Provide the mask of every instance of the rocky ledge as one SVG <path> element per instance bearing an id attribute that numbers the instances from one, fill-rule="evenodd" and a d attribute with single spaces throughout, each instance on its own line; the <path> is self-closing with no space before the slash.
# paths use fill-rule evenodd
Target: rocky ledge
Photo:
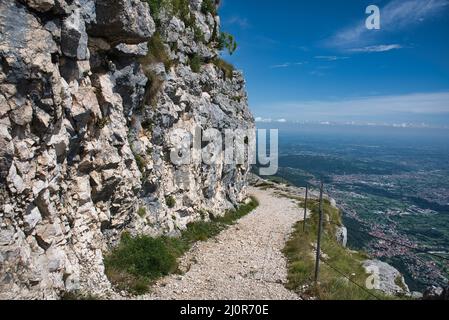
<path id="1" fill-rule="evenodd" d="M 57 298 L 68 292 L 80 290 L 100 294 L 110 290 L 110 284 L 104 273 L 103 254 L 115 244 L 124 230 L 134 234 L 175 234 L 190 222 L 201 219 L 201 210 L 206 209 L 211 214 L 219 214 L 244 199 L 248 165 L 232 166 L 220 161 L 214 165 L 199 163 L 174 165 L 166 158 L 172 147 L 183 142 L 168 139 L 177 128 L 193 132 L 194 128 L 237 129 L 253 128 L 254 122 L 248 109 L 244 81 L 241 73 L 228 69 L 218 57 L 220 47 L 216 45 L 220 21 L 214 10 L 206 11 L 201 0 L 177 1 L 184 5 L 181 11 L 172 6 L 153 12 L 146 1 L 136 0 L 0 0 L 0 298 Z"/>

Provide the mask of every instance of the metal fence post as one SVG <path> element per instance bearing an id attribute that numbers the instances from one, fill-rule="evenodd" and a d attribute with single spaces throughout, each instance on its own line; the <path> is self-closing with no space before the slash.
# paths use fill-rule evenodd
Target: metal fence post
<path id="1" fill-rule="evenodd" d="M 323 206 L 322 208 L 323 200 L 323 182 L 321 182 L 320 191 L 319 213 L 318 237 L 317 242 L 316 254 L 315 275 L 315 283 L 318 283 L 319 273 L 320 253 L 322 229 L 323 221 Z"/>
<path id="2" fill-rule="evenodd" d="M 303 232 L 305 232 L 306 225 L 307 213 L 307 209 L 308 193 L 308 184 L 306 184 L 305 203 L 304 201 L 304 215 L 303 228 Z"/>

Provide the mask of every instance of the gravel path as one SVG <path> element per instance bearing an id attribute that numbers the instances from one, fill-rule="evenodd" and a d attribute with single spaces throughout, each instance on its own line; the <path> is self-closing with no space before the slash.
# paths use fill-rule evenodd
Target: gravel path
<path id="1" fill-rule="evenodd" d="M 152 289 L 150 294 L 139 297 L 139 299 L 172 299 L 189 300 L 194 299 L 235 300 L 272 299 L 277 300 L 300 299 L 298 295 L 288 290 L 284 286 L 287 274 L 285 258 L 281 252 L 295 222 L 301 219 L 303 212 L 292 200 L 276 196 L 272 191 L 250 188 L 250 194 L 255 195 L 261 204 L 258 208 L 215 238 L 204 242 L 197 243 L 181 260 L 180 265 L 186 274 L 180 275 L 171 275 L 159 281 Z"/>

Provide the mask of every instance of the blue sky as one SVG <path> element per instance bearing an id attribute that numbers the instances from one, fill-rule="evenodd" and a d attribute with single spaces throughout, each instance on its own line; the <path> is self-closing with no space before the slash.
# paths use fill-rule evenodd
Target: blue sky
<path id="1" fill-rule="evenodd" d="M 222 29 L 234 35 L 239 45 L 238 51 L 232 56 L 224 56 L 243 71 L 246 77 L 251 109 L 258 119 L 283 119 L 294 121 L 344 121 L 436 123 L 449 125 L 449 0 L 347 0 L 341 1 L 329 0 L 303 1 L 279 0 L 275 2 L 266 0 L 223 0 L 220 10 Z M 365 29 L 365 21 L 368 16 L 365 12 L 368 5 L 378 5 L 381 11 L 381 30 L 369 30 Z"/>

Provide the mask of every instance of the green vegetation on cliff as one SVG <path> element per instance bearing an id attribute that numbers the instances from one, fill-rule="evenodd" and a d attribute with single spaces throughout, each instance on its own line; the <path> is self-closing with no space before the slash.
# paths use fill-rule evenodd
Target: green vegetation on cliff
<path id="1" fill-rule="evenodd" d="M 178 271 L 178 258 L 188 251 L 195 242 L 200 241 L 204 241 L 219 234 L 223 230 L 239 219 L 253 211 L 258 205 L 258 200 L 252 197 L 250 202 L 240 205 L 237 209 L 228 211 L 224 216 L 210 219 L 210 221 L 200 221 L 189 224 L 186 230 L 181 231 L 180 237 L 176 238 L 163 236 L 155 238 L 144 236 L 131 237 L 128 233 L 123 233 L 120 244 L 107 255 L 104 260 L 105 266 L 105 272 L 108 278 L 117 290 L 124 290 L 137 295 L 147 293 L 151 283 L 161 277 Z"/>

